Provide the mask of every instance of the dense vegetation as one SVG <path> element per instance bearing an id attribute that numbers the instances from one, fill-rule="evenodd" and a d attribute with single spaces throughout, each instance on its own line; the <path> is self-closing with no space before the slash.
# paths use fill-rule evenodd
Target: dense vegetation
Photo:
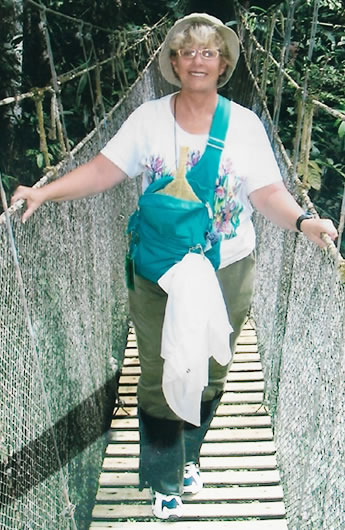
<path id="1" fill-rule="evenodd" d="M 151 26 L 168 12 L 172 18 L 193 11 L 206 11 L 221 18 L 226 22 L 234 19 L 233 2 L 229 0 L 211 6 L 204 0 L 165 1 L 157 0 L 102 0 L 98 2 L 63 0 L 44 0 L 44 5 L 51 10 L 83 20 L 85 24 L 77 24 L 46 11 L 47 24 L 57 75 L 85 67 L 95 60 L 100 61 L 114 52 L 114 30 L 127 30 L 127 34 L 117 33 L 120 40 L 126 38 L 128 45 L 137 40 L 146 26 Z M 308 94 L 333 108 L 345 112 L 345 69 L 344 4 L 339 0 L 321 0 L 312 61 L 308 61 L 308 48 L 314 1 L 296 2 L 294 23 L 286 68 L 302 87 L 305 73 L 309 69 Z M 0 99 L 29 91 L 34 87 L 50 86 L 52 76 L 47 48 L 44 25 L 40 19 L 39 10 L 32 0 L 4 0 L 0 25 L 0 48 L 2 59 L 0 66 Z M 40 177 L 46 164 L 37 132 L 39 125 L 34 99 L 26 99 L 15 105 L 0 106 L 0 124 L 5 134 L 0 135 L 0 169 L 5 187 L 10 194 L 19 181 L 31 185 Z M 345 169 L 344 159 L 345 135 L 345 123 L 316 108 L 314 119 L 309 170 L 312 196 L 321 214 L 331 216 L 337 223 L 343 191 Z M 61 87 L 66 125 L 71 148 L 94 127 L 95 118 L 111 108 L 121 95 L 123 88 L 121 79 L 115 84 L 108 66 L 102 69 L 102 101 L 93 98 L 87 73 Z M 287 21 L 290 1 L 274 2 L 256 0 L 242 3 L 248 10 L 248 17 L 256 34 L 264 41 L 269 31 L 269 21 L 273 13 L 277 20 L 271 51 L 278 60 Z M 296 90 L 285 82 L 280 116 L 280 135 L 289 152 L 293 151 L 296 126 Z M 128 83 L 134 79 L 148 57 L 142 51 L 124 59 L 124 75 Z M 52 130 L 48 140 L 49 164 L 55 164 L 61 157 L 61 147 Z M 268 102 L 272 109 L 276 89 L 274 72 L 268 86 L 269 92 Z M 44 121 L 49 124 L 51 100 L 45 96 L 43 103 Z M 96 91 L 95 77 L 91 81 Z M 110 31 L 97 30 L 96 26 Z"/>

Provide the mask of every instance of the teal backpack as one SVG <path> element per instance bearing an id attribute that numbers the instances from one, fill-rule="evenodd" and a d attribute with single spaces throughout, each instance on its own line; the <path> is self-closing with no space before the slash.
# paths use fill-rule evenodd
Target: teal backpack
<path id="1" fill-rule="evenodd" d="M 217 234 L 212 231 L 215 182 L 217 178 L 219 163 L 229 122 L 231 102 L 225 98 L 218 96 L 218 103 L 213 118 L 206 148 L 203 155 L 185 178 L 180 169 L 185 166 L 183 156 L 188 154 L 181 149 L 180 163 L 176 178 L 169 176 L 161 178 L 149 185 L 139 199 L 137 208 L 130 218 L 127 231 L 129 235 L 129 251 L 126 262 L 128 287 L 133 287 L 133 264 L 135 273 L 155 283 L 172 266 L 182 260 L 189 251 L 203 253 L 211 262 L 217 271 L 220 261 L 220 240 Z M 184 190 L 182 194 L 176 192 L 176 188 Z"/>

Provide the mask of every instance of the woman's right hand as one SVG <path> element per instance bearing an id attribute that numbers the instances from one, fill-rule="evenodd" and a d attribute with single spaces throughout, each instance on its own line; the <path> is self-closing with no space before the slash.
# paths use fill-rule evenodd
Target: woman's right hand
<path id="1" fill-rule="evenodd" d="M 36 188 L 24 186 L 19 186 L 15 191 L 11 199 L 11 206 L 19 200 L 23 200 L 26 201 L 26 209 L 22 217 L 22 222 L 25 223 L 28 218 L 32 215 L 34 211 L 38 209 L 44 201 L 43 193 L 41 188 Z"/>

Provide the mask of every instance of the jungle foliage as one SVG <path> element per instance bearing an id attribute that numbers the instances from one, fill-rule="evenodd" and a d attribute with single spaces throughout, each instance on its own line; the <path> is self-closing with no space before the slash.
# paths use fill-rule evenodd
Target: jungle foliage
<path id="1" fill-rule="evenodd" d="M 288 44 L 288 57 L 285 69 L 302 88 L 308 72 L 306 111 L 310 110 L 312 100 L 315 99 L 345 114 L 345 38 L 344 34 L 345 20 L 344 2 L 333 0 L 321 0 L 318 15 L 318 22 L 311 59 L 308 56 L 311 33 L 311 23 L 313 16 L 314 2 L 296 2 L 291 40 Z M 305 183 L 311 197 L 320 215 L 329 217 L 338 225 L 344 188 L 345 168 L 344 156 L 345 146 L 345 122 L 314 105 L 310 157 L 306 170 L 298 167 L 299 176 Z M 284 2 L 271 6 L 251 6 L 249 18 L 254 32 L 262 43 L 266 39 L 269 29 L 269 21 L 274 13 L 276 20 L 276 30 L 272 44 L 272 53 L 279 62 L 287 22 L 289 2 Z M 279 123 L 279 134 L 291 158 L 296 148 L 296 119 L 301 101 L 302 94 L 285 80 L 283 86 Z M 272 66 L 268 79 L 268 104 L 272 113 L 277 90 L 277 69 Z"/>

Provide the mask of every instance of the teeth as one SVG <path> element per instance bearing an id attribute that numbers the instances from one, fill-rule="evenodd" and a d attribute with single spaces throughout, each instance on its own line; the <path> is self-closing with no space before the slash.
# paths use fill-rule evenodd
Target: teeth
<path id="1" fill-rule="evenodd" d="M 199 76 L 200 77 L 205 76 L 205 74 L 200 72 L 191 72 L 191 75 L 195 76 Z"/>

